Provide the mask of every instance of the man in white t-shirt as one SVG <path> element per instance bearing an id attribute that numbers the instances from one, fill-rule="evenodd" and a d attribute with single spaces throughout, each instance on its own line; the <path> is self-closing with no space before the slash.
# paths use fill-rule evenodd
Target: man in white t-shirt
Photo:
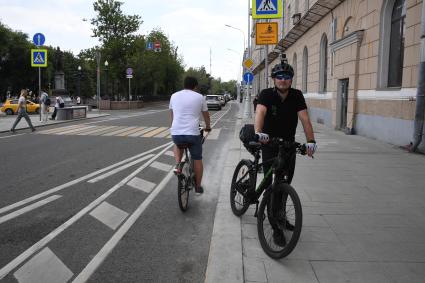
<path id="1" fill-rule="evenodd" d="M 183 155 L 183 150 L 178 148 L 176 145 L 181 144 L 189 144 L 189 149 L 194 165 L 195 180 L 196 184 L 195 192 L 200 194 L 204 192 L 201 184 L 203 172 L 202 153 L 202 137 L 200 136 L 199 127 L 200 117 L 202 113 L 206 126 L 205 131 L 211 131 L 210 118 L 205 98 L 200 94 L 195 91 L 198 85 L 197 79 L 193 77 L 186 77 L 184 81 L 184 90 L 175 93 L 171 96 L 169 108 L 172 123 L 170 131 L 175 145 L 173 150 L 176 162 L 176 167 L 173 171 L 177 174 L 181 173 L 180 163 Z"/>

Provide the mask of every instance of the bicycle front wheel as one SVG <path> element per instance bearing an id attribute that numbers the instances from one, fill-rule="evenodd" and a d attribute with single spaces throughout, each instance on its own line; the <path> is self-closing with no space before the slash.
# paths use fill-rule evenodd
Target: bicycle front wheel
<path id="1" fill-rule="evenodd" d="M 260 205 L 257 218 L 257 228 L 259 240 L 263 249 L 271 258 L 278 259 L 285 257 L 291 253 L 297 244 L 301 233 L 302 225 L 302 209 L 299 197 L 294 188 L 288 184 L 279 184 L 274 187 L 272 192 L 263 198 Z"/>
<path id="2" fill-rule="evenodd" d="M 251 192 L 255 189 L 254 186 L 255 180 L 254 182 L 255 174 L 249 171 L 252 167 L 253 163 L 249 160 L 241 160 L 236 167 L 233 175 L 230 192 L 230 202 L 232 211 L 236 216 L 240 216 L 244 214 L 250 205 L 250 201 L 247 196 L 249 192 Z"/>

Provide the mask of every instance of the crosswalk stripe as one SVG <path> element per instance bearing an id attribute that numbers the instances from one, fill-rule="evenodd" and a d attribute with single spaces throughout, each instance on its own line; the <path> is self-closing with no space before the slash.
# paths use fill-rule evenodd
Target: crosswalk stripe
<path id="1" fill-rule="evenodd" d="M 157 127 L 142 127 L 143 129 L 144 130 L 138 131 L 127 136 L 132 137 L 137 137 L 143 134 L 156 128 Z"/>
<path id="2" fill-rule="evenodd" d="M 125 128 L 121 128 L 117 130 L 101 135 L 103 136 L 111 136 L 127 131 L 130 129 L 135 128 L 133 127 L 123 127 Z"/>
<path id="3" fill-rule="evenodd" d="M 118 126 L 109 126 L 100 130 L 96 130 L 89 133 L 86 135 L 97 136 L 113 130 L 118 128 Z"/>
<path id="4" fill-rule="evenodd" d="M 144 128 L 142 127 L 136 127 L 136 128 L 129 130 L 125 132 L 121 133 L 115 136 L 128 136 L 128 135 L 141 130 L 142 129 Z"/>
<path id="5" fill-rule="evenodd" d="M 74 128 L 81 126 L 79 125 L 72 125 L 70 126 L 62 127 L 46 130 L 40 131 L 37 133 L 42 134 L 50 134 L 56 132 L 58 132 L 71 129 Z"/>
<path id="6" fill-rule="evenodd" d="M 80 131 L 74 134 L 77 135 L 88 135 L 90 132 L 99 130 L 100 129 L 104 129 L 104 126 L 94 126 L 94 128 L 90 128 Z"/>
<path id="7" fill-rule="evenodd" d="M 170 134 L 170 130 L 168 127 L 168 129 L 154 136 L 154 138 L 163 138 Z"/>
<path id="8" fill-rule="evenodd" d="M 154 130 L 143 135 L 143 137 L 151 137 L 156 135 L 168 129 L 167 127 L 159 127 L 158 129 Z"/>
<path id="9" fill-rule="evenodd" d="M 58 132 L 53 134 L 60 135 L 64 135 L 75 134 L 77 132 L 84 130 L 88 128 L 92 128 L 96 126 L 85 126 L 81 127 L 73 129 L 66 131 Z"/>

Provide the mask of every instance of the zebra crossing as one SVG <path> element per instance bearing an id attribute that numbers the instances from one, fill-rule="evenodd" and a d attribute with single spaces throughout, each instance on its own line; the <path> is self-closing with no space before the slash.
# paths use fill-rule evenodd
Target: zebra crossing
<path id="1" fill-rule="evenodd" d="M 135 138 L 139 137 L 150 138 L 164 138 L 169 139 L 171 138 L 170 129 L 169 127 L 152 127 L 142 126 L 138 127 L 134 126 L 107 126 L 88 124 L 81 124 L 79 125 L 74 125 L 58 128 L 46 130 L 38 131 L 37 134 L 46 135 L 67 135 L 84 136 L 125 137 L 130 137 Z M 211 140 L 217 140 L 219 137 L 222 128 L 214 128 L 210 133 L 208 139 Z"/>

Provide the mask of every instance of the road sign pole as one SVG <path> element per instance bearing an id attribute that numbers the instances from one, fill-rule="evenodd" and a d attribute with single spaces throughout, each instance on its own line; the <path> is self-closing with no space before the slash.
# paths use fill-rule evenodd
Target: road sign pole
<path id="1" fill-rule="evenodd" d="M 251 99 L 250 82 L 248 82 L 247 85 L 247 95 L 245 103 L 247 103 L 246 108 L 248 113 L 245 113 L 245 117 L 250 118 L 252 118 L 251 109 Z M 250 35 L 250 15 L 251 11 L 250 6 L 251 0 L 248 0 L 248 35 Z M 248 58 L 251 58 L 251 36 L 248 36 Z"/>
<path id="2" fill-rule="evenodd" d="M 129 94 L 128 99 L 129 111 L 130 109 L 130 100 L 131 86 L 131 78 L 129 78 Z"/>
<path id="3" fill-rule="evenodd" d="M 39 83 L 38 94 L 39 110 L 39 116 L 40 122 L 42 121 L 41 114 L 42 110 L 41 105 L 41 69 L 39 66 L 38 71 L 38 77 Z"/>

